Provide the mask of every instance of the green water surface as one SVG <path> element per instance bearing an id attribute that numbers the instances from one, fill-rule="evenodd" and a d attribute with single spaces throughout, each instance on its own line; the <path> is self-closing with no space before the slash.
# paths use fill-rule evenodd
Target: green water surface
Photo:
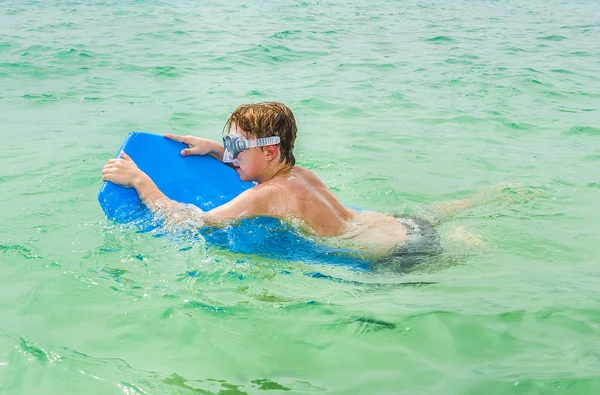
<path id="1" fill-rule="evenodd" d="M 318 393 L 345 394 L 600 394 L 600 228 L 600 4 L 595 1 L 442 0 L 304 1 L 115 1 L 3 0 L 0 7 L 0 394 L 203 394 Z M 345 204 L 388 212 L 421 213 L 435 203 L 481 195 L 486 203 L 459 213 L 439 227 L 445 252 L 441 260 L 408 274 L 368 274 L 344 268 L 238 255 L 183 238 L 158 237 L 108 223 L 97 202 L 101 168 L 131 130 L 198 135 L 218 139 L 227 117 L 240 103 L 281 100 L 295 111 L 299 128 L 296 150 L 298 163 L 315 171 Z M 305 275 L 317 271 L 331 278 Z"/>

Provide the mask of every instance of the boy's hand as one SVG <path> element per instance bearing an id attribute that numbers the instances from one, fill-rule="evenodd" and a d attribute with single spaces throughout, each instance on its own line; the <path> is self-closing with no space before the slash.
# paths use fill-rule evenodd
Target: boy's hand
<path id="1" fill-rule="evenodd" d="M 135 184 L 141 181 L 144 177 L 148 177 L 142 172 L 128 155 L 123 151 L 121 154 L 121 158 L 110 159 L 107 164 L 103 167 L 102 174 L 102 181 L 109 181 L 115 184 L 127 187 L 135 187 Z"/>
<path id="2" fill-rule="evenodd" d="M 170 139 L 181 142 L 188 145 L 189 147 L 181 151 L 181 156 L 196 155 L 206 155 L 212 153 L 214 149 L 216 142 L 208 139 L 191 136 L 180 136 L 168 134 L 165 134 L 164 137 Z"/>

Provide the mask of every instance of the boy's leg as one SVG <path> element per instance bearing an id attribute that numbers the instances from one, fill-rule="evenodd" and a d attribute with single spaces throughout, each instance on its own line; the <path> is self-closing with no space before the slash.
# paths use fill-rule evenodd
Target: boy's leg
<path id="1" fill-rule="evenodd" d="M 517 204 L 524 203 L 537 198 L 543 195 L 545 189 L 538 187 L 524 187 L 516 186 L 504 183 L 493 186 L 485 189 L 473 197 L 446 202 L 441 203 L 434 205 L 435 209 L 443 216 L 449 217 L 461 211 L 483 205 L 494 203 L 502 204 L 506 203 L 513 204 Z"/>

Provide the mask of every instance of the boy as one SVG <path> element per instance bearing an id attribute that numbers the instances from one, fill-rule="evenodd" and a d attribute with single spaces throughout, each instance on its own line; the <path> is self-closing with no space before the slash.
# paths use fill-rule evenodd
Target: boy
<path id="1" fill-rule="evenodd" d="M 243 218 L 261 216 L 276 217 L 297 222 L 307 232 L 326 237 L 336 236 L 340 239 L 350 241 L 355 248 L 365 247 L 374 252 L 386 252 L 392 247 L 405 245 L 411 233 L 431 233 L 431 226 L 409 221 L 402 222 L 393 216 L 369 211 L 357 212 L 341 204 L 322 181 L 312 172 L 295 164 L 293 149 L 297 131 L 294 115 L 288 107 L 279 102 L 266 102 L 256 104 L 242 105 L 236 109 L 225 125 L 224 145 L 207 139 L 189 136 L 164 135 L 165 137 L 188 144 L 180 155 L 210 155 L 232 166 L 242 180 L 258 182 L 256 186 L 244 192 L 229 202 L 206 212 L 199 212 L 202 223 L 219 226 Z M 110 159 L 102 170 L 102 180 L 129 187 L 135 188 L 141 200 L 155 213 L 163 214 L 168 220 L 171 213 L 178 213 L 179 219 L 187 206 L 167 198 L 147 175 L 140 170 L 124 151 L 121 158 Z M 195 218 L 198 214 L 188 213 Z"/>

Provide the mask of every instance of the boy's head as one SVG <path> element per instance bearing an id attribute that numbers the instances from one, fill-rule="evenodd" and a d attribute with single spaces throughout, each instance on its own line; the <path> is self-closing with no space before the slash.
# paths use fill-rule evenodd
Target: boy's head
<path id="1" fill-rule="evenodd" d="M 280 137 L 279 149 L 280 151 L 280 160 L 292 166 L 295 165 L 295 158 L 293 154 L 294 144 L 297 132 L 295 118 L 291 110 L 285 104 L 278 102 L 265 102 L 253 104 L 240 105 L 232 114 L 225 125 L 225 130 L 229 131 L 234 124 L 248 134 L 247 138 L 252 139 L 276 136 Z"/>

